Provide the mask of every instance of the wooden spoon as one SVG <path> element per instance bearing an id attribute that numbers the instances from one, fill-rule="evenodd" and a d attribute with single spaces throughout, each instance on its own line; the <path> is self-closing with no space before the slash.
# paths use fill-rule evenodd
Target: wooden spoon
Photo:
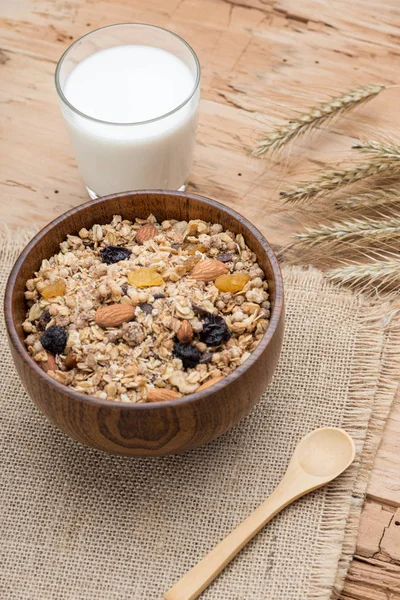
<path id="1" fill-rule="evenodd" d="M 239 552 L 274 516 L 291 503 L 302 496 L 326 484 L 342 473 L 353 462 L 355 455 L 355 446 L 351 437 L 342 429 L 330 427 L 325 427 L 311 432 L 302 439 L 295 449 L 285 475 L 279 485 L 267 499 L 248 517 L 166 593 L 165 600 L 195 600 Z"/>

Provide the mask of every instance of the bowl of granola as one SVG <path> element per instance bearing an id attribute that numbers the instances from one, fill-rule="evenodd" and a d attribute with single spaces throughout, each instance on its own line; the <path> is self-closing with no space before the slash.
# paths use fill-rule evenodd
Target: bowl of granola
<path id="1" fill-rule="evenodd" d="M 279 357 L 283 334 L 283 284 L 278 262 L 269 244 L 258 230 L 238 213 L 213 200 L 185 193 L 156 190 L 121 193 L 97 199 L 73 209 L 56 219 L 35 236 L 21 254 L 10 275 L 5 296 L 5 316 L 11 351 L 20 377 L 29 395 L 45 415 L 66 433 L 86 444 L 108 452 L 129 455 L 156 455 L 183 452 L 211 441 L 227 431 L 251 410 L 272 378 Z"/>

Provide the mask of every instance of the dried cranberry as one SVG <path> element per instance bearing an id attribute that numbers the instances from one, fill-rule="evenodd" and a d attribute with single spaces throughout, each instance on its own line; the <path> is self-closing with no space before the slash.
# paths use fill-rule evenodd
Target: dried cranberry
<path id="1" fill-rule="evenodd" d="M 230 339 L 231 335 L 225 321 L 222 317 L 208 313 L 206 316 L 202 317 L 203 324 L 203 328 L 199 335 L 201 341 L 210 346 L 218 346 Z"/>
<path id="2" fill-rule="evenodd" d="M 50 322 L 51 318 L 50 312 L 48 310 L 44 310 L 41 314 L 37 322 L 37 327 L 39 331 L 45 331 L 47 324 Z"/>
<path id="3" fill-rule="evenodd" d="M 215 258 L 221 262 L 226 263 L 232 261 L 232 254 L 228 253 L 223 253 L 225 254 L 220 254 Z"/>
<path id="4" fill-rule="evenodd" d="M 179 342 L 174 342 L 173 354 L 182 360 L 183 366 L 185 369 L 192 368 L 196 367 L 199 363 L 201 359 L 201 353 L 196 347 L 189 344 L 183 344 Z"/>
<path id="5" fill-rule="evenodd" d="M 141 310 L 147 315 L 151 314 L 153 309 L 152 305 L 149 303 L 142 303 L 138 305 Z"/>
<path id="6" fill-rule="evenodd" d="M 113 264 L 120 261 L 129 259 L 131 255 L 131 251 L 127 248 L 121 246 L 115 245 L 110 245 L 105 247 L 100 251 L 101 257 L 103 262 L 107 264 Z"/>
<path id="7" fill-rule="evenodd" d="M 57 326 L 53 325 L 47 329 L 44 333 L 41 338 L 41 343 L 44 349 L 54 355 L 62 354 L 65 348 L 68 336 L 67 332 L 64 327 Z"/>

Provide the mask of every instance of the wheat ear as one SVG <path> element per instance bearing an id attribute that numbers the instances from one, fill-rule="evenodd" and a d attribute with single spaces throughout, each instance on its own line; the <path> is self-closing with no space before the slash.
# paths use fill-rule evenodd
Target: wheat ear
<path id="1" fill-rule="evenodd" d="M 366 192 L 335 200 L 335 205 L 340 208 L 368 208 L 388 204 L 394 204 L 400 202 L 400 190 L 393 188 L 376 188 L 370 192 Z"/>
<path id="2" fill-rule="evenodd" d="M 366 102 L 378 95 L 386 87 L 378 84 L 370 84 L 349 91 L 328 101 L 320 104 L 306 112 L 291 120 L 285 125 L 272 132 L 262 140 L 252 154 L 255 156 L 259 156 L 269 151 L 278 150 L 297 137 L 309 131 L 325 122 Z"/>
<path id="3" fill-rule="evenodd" d="M 400 237 L 400 217 L 393 217 L 380 220 L 370 218 L 354 219 L 321 226 L 317 228 L 308 227 L 304 232 L 298 233 L 293 235 L 294 241 L 292 245 L 312 246 L 323 243 L 332 242 L 345 241 L 356 238 L 361 238 L 366 241 L 371 242 L 381 241 Z"/>
<path id="4" fill-rule="evenodd" d="M 400 145 L 393 143 L 387 143 L 378 141 L 370 140 L 365 140 L 353 145 L 353 148 L 365 153 L 371 154 L 378 160 L 382 159 L 385 160 L 400 160 Z"/>
<path id="5" fill-rule="evenodd" d="M 353 264 L 333 269 L 327 272 L 327 277 L 334 282 L 356 286 L 364 283 L 368 283 L 375 286 L 377 292 L 392 285 L 400 280 L 400 259 L 394 259 L 392 260 L 383 260 L 365 264 Z"/>
<path id="6" fill-rule="evenodd" d="M 374 160 L 368 163 L 360 164 L 340 170 L 327 171 L 314 180 L 296 185 L 292 189 L 280 192 L 281 197 L 288 202 L 292 202 L 309 201 L 319 196 L 323 193 L 333 191 L 369 177 L 378 175 L 389 172 L 394 174 L 400 171 L 400 160 L 379 159 L 381 160 Z"/>

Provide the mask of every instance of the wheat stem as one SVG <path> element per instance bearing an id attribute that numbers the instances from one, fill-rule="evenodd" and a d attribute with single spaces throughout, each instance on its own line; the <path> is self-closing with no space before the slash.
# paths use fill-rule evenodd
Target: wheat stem
<path id="1" fill-rule="evenodd" d="M 400 259 L 395 259 L 391 260 L 385 260 L 364 264 L 353 264 L 333 269 L 327 272 L 327 278 L 338 283 L 347 284 L 351 286 L 356 286 L 362 283 L 369 283 L 375 286 L 377 291 L 385 288 L 400 280 Z"/>
<path id="2" fill-rule="evenodd" d="M 298 233 L 293 235 L 294 241 L 293 245 L 312 246 L 323 243 L 341 241 L 345 241 L 359 237 L 369 242 L 386 240 L 389 238 L 400 237 L 400 218 L 396 217 L 379 220 L 369 218 L 348 220 L 327 225 L 323 225 L 318 228 L 314 228 L 308 227 L 305 232 Z"/>
<path id="3" fill-rule="evenodd" d="M 365 208 L 374 207 L 378 205 L 392 204 L 400 202 L 400 190 L 393 188 L 376 188 L 370 192 L 366 192 L 335 200 L 336 206 L 340 208 L 355 208 L 360 207 Z"/>
<path id="4" fill-rule="evenodd" d="M 368 163 L 360 164 L 340 170 L 327 171 L 314 180 L 307 182 L 298 184 L 293 188 L 289 190 L 280 192 L 281 197 L 290 202 L 309 201 L 325 192 L 329 192 L 348 185 L 355 183 L 359 180 L 389 172 L 394 174 L 400 171 L 400 160 L 379 159 L 381 160 L 374 160 Z"/>
<path id="5" fill-rule="evenodd" d="M 278 150 L 290 141 L 327 121 L 368 101 L 381 92 L 386 87 L 378 84 L 370 84 L 349 91 L 328 101 L 320 104 L 306 112 L 291 120 L 285 125 L 272 132 L 261 141 L 253 153 L 254 156 L 259 156 L 269 151 Z"/>

